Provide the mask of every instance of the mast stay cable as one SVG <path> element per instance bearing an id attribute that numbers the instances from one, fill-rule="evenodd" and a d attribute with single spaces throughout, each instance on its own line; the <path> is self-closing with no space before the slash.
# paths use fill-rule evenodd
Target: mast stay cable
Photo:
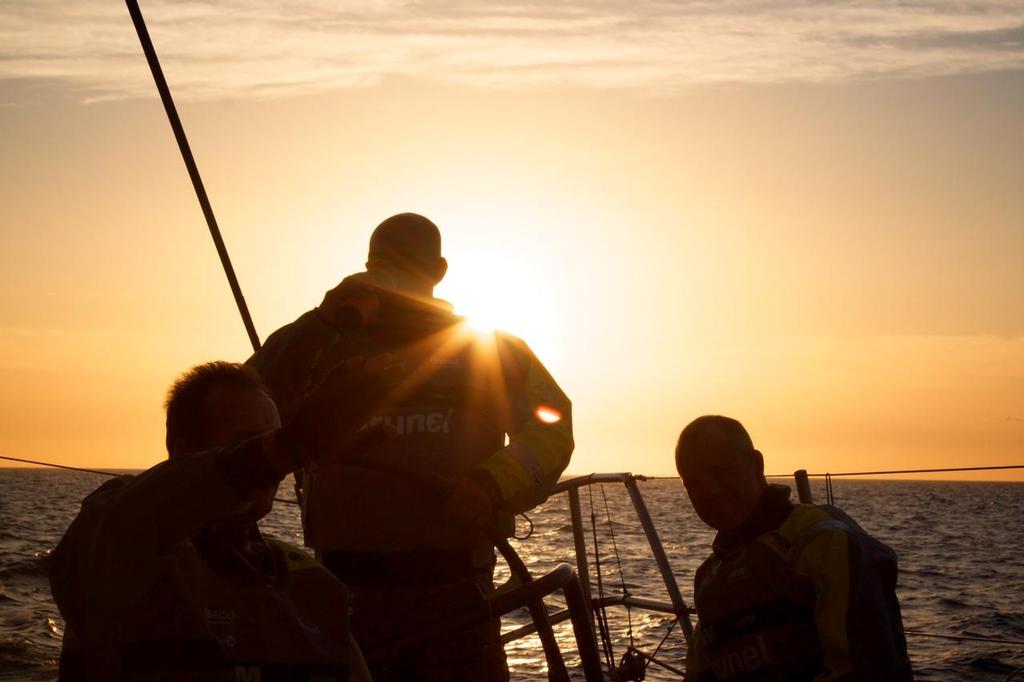
<path id="1" fill-rule="evenodd" d="M 808 473 L 807 477 L 827 477 L 866 476 L 896 474 L 961 472 L 972 471 L 1005 470 L 1024 469 L 1024 464 L 1009 465 L 964 467 L 918 469 L 886 470 L 853 472 L 825 473 Z M 641 480 L 679 480 L 679 475 L 646 475 Z M 794 475 L 790 474 L 765 474 L 765 478 L 788 478 Z"/>
<path id="2" fill-rule="evenodd" d="M 254 351 L 260 350 L 260 341 L 232 265 L 212 208 L 165 78 L 139 6 L 137 0 L 125 0 L 172 129 L 212 237 L 245 328 Z"/>
<path id="3" fill-rule="evenodd" d="M 42 466 L 96 474 L 112 477 L 116 477 L 125 475 L 117 472 L 78 467 L 16 457 L 0 455 L 0 460 L 5 460 L 23 463 L 33 464 Z M 283 503 L 296 505 L 301 504 L 296 500 L 275 497 L 273 501 Z"/>
<path id="4" fill-rule="evenodd" d="M 972 641 L 993 644 L 1016 645 L 1024 645 L 1024 641 L 992 637 L 975 636 L 934 633 L 913 629 L 905 629 L 906 635 L 948 639 L 958 641 Z M 122 475 L 116 472 L 71 466 L 31 459 L 0 455 L 0 460 L 39 465 L 45 467 L 57 468 L 114 477 Z M 603 643 L 607 643 L 605 652 L 610 661 L 614 661 L 614 655 L 611 651 L 610 633 L 606 621 L 601 623 L 601 616 L 606 608 L 602 604 L 597 615 L 601 629 Z M 654 658 L 679 620 L 674 619 L 653 654 L 638 652 L 650 662 L 670 668 Z M 596 516 L 593 505 L 592 492 L 590 498 L 592 527 L 596 546 Z M 275 502 L 298 504 L 296 500 L 274 498 Z M 603 588 L 600 569 L 598 569 L 599 590 L 603 598 Z M 1011 673 L 1011 678 L 1024 671 L 1024 667 Z M 596 560 L 600 567 L 599 551 Z M 662 477 L 651 476 L 645 478 L 654 479 Z M 609 668 L 614 669 L 613 663 Z"/>

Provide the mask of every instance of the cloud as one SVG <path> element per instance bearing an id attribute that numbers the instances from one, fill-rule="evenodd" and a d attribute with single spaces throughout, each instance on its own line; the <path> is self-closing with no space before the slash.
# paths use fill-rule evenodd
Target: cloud
<path id="1" fill-rule="evenodd" d="M 644 88 L 661 91 L 708 83 L 832 82 L 860 78 L 931 76 L 1024 69 L 1024 5 L 1018 0 L 923 1 L 896 4 L 883 0 L 851 2 L 779 2 L 764 0 L 649 0 L 592 2 L 575 6 L 527 0 L 497 2 L 368 0 L 343 4 L 322 0 L 282 3 L 247 0 L 197 1 L 155 0 L 142 6 L 157 49 L 176 96 L 193 98 L 288 95 L 373 85 L 388 77 L 423 78 L 487 88 Z M 29 79 L 56 82 L 88 98 L 151 96 L 152 86 L 126 9 L 118 3 L 93 1 L 27 0 L 0 5 L 0 79 Z"/>

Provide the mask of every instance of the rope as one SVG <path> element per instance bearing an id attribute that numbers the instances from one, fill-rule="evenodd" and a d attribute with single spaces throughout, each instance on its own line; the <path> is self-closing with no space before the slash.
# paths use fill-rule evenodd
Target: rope
<path id="1" fill-rule="evenodd" d="M 119 473 L 65 465 L 33 460 L 0 455 L 0 459 L 25 463 L 34 464 L 47 467 L 97 474 L 112 477 L 117 477 L 123 475 Z M 300 503 L 296 500 L 275 497 L 273 501 L 288 504 L 299 505 Z"/>
<path id="2" fill-rule="evenodd" d="M 515 534 L 515 531 L 513 531 L 513 538 L 519 541 L 524 541 L 528 539 L 533 535 L 534 529 L 534 525 L 532 521 L 528 515 L 524 512 L 520 512 L 517 516 L 520 516 L 524 518 L 528 525 L 528 529 L 525 534 L 526 535 L 520 536 Z"/>
<path id="3" fill-rule="evenodd" d="M 92 473 L 113 477 L 121 475 L 113 472 L 63 465 L 40 461 L 6 456 L 0 456 L 0 459 L 24 463 L 34 464 L 44 466 L 63 469 Z"/>
<path id="4" fill-rule="evenodd" d="M 624 597 L 628 597 L 629 593 L 624 580 L 624 572 L 622 566 L 621 559 L 617 547 L 613 524 L 611 517 L 605 490 L 604 484 L 601 484 L 601 491 L 604 503 L 610 535 L 613 546 L 613 550 L 619 573 L 620 583 Z M 628 634 L 630 642 L 629 649 L 635 648 L 635 644 L 632 620 L 630 607 L 627 602 L 625 605 L 628 623 Z"/>
<path id="5" fill-rule="evenodd" d="M 807 475 L 813 477 L 838 476 L 859 476 L 914 473 L 935 473 L 969 471 L 1001 470 L 1024 469 L 1024 464 L 1010 465 L 991 466 L 924 469 L 889 470 L 833 473 L 810 473 Z M 645 476 L 643 480 L 679 480 L 679 475 L 660 475 L 658 476 Z M 792 478 L 792 473 L 784 474 L 766 474 L 766 478 Z"/>
<path id="6" fill-rule="evenodd" d="M 1024 464 L 1012 465 L 944 468 L 920 469 L 888 470 L 833 473 L 809 473 L 808 476 L 815 477 L 860 476 L 895 474 L 926 473 L 1001 470 L 1024 469 Z M 766 475 L 766 478 L 782 478 L 791 477 L 792 473 L 787 474 Z M 676 477 L 663 477 L 667 479 Z"/>
<path id="7" fill-rule="evenodd" d="M 596 515 L 593 502 L 592 486 L 587 486 L 594 546 L 595 568 L 598 585 L 598 593 L 601 605 L 595 613 L 606 659 L 609 670 L 615 670 L 614 648 L 611 641 L 607 619 L 606 607 L 603 603 L 604 595 L 603 580 L 601 568 L 599 545 L 596 527 Z"/>
<path id="8" fill-rule="evenodd" d="M 996 644 L 1024 645 L 1024 641 L 1016 640 L 1009 640 L 997 638 L 975 636 L 955 635 L 944 634 L 924 632 L 915 630 L 905 630 L 905 634 L 918 636 L 949 639 L 959 641 L 975 641 Z"/>
<path id="9" fill-rule="evenodd" d="M 672 620 L 665 634 L 655 649 L 651 655 L 650 653 L 650 658 L 653 662 L 655 656 L 656 656 L 667 639 L 673 630 L 675 626 L 679 621 L 678 616 Z"/>
<path id="10" fill-rule="evenodd" d="M 826 499 L 828 505 L 834 505 L 834 498 L 832 482 L 832 478 L 831 474 L 825 474 L 826 492 Z"/>

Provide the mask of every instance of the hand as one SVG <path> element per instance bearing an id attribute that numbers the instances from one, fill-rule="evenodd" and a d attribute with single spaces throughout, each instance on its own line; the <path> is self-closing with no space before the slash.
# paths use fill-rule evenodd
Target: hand
<path id="1" fill-rule="evenodd" d="M 323 463 L 329 459 L 339 458 L 365 449 L 390 437 L 383 428 L 362 428 L 389 392 L 390 387 L 384 376 L 386 369 L 392 365 L 392 355 L 382 354 L 367 360 L 361 357 L 351 359 L 338 366 L 305 399 L 294 416 L 281 431 L 281 437 L 303 466 L 316 462 Z"/>
<path id="2" fill-rule="evenodd" d="M 495 504 L 487 490 L 477 481 L 467 476 L 460 476 L 453 481 L 442 510 L 444 515 L 461 525 L 472 527 L 482 527 L 490 520 L 495 510 Z"/>

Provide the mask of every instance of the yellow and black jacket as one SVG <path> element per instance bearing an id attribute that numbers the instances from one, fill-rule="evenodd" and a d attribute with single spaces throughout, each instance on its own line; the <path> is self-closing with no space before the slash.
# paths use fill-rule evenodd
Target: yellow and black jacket
<path id="1" fill-rule="evenodd" d="M 912 679 L 898 601 L 895 594 L 897 572 L 896 557 L 892 550 L 865 533 L 852 519 L 835 507 L 789 503 L 789 489 L 772 485 L 745 526 L 732 534 L 719 533 L 714 542 L 712 556 L 698 569 L 695 579 L 695 602 L 699 620 L 688 662 L 688 678 L 700 682 L 735 680 L 774 682 L 904 682 Z"/>
<path id="2" fill-rule="evenodd" d="M 499 522 L 504 533 L 511 534 L 513 514 L 536 505 L 565 468 L 573 450 L 570 401 L 523 341 L 502 333 L 483 335 L 472 332 L 446 303 L 435 299 L 431 304 L 403 305 L 362 331 L 335 331 L 312 310 L 270 336 L 262 349 L 249 359 L 270 387 L 286 423 L 306 395 L 329 371 L 348 358 L 388 352 L 394 357 L 398 373 L 388 374 L 393 387 L 385 401 L 376 407 L 368 425 L 385 424 L 398 436 L 364 454 L 359 461 L 302 472 L 305 543 L 322 551 L 397 553 L 493 546 L 481 530 L 455 527 L 441 519 L 438 490 L 424 481 L 469 474 L 488 490 L 501 511 Z"/>
<path id="3" fill-rule="evenodd" d="M 61 680 L 166 680 L 290 682 L 368 680 L 365 664 L 349 633 L 347 589 L 331 574 L 300 549 L 260 536 L 254 525 L 249 532 L 271 570 L 257 570 L 243 556 L 220 543 L 208 524 L 244 511 L 249 504 L 225 476 L 233 464 L 250 462 L 260 454 L 252 442 L 226 451 L 205 453 L 162 463 L 137 476 L 115 478 L 90 495 L 53 554 L 49 568 L 52 593 L 67 623 L 60 665 Z"/>

